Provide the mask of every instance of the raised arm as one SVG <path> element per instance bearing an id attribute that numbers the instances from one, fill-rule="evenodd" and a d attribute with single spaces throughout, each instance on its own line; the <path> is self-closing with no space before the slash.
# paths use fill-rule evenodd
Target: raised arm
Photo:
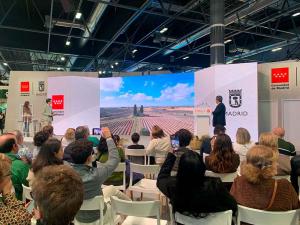
<path id="1" fill-rule="evenodd" d="M 101 178 L 102 182 L 102 183 L 111 175 L 118 165 L 118 164 L 120 161 L 120 159 L 118 151 L 116 146 L 111 136 L 111 134 L 109 128 L 105 127 L 106 128 L 102 128 L 102 134 L 103 136 L 106 140 L 108 148 L 108 159 L 105 163 L 101 164 L 99 168 L 97 168 L 98 172 L 98 176 Z"/>

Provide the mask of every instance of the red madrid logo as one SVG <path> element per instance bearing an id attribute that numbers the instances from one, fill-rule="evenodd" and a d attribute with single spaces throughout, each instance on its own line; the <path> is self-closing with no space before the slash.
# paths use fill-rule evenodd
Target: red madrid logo
<path id="1" fill-rule="evenodd" d="M 271 71 L 271 81 L 273 84 L 280 83 L 288 83 L 289 81 L 289 69 L 288 67 L 285 67 L 281 68 L 273 68 Z"/>
<path id="2" fill-rule="evenodd" d="M 20 92 L 22 93 L 26 92 L 30 92 L 30 86 L 29 81 L 22 81 L 24 82 L 20 82 Z"/>
<path id="3" fill-rule="evenodd" d="M 63 110 L 64 108 L 64 95 L 52 95 L 52 109 L 55 110 Z"/>

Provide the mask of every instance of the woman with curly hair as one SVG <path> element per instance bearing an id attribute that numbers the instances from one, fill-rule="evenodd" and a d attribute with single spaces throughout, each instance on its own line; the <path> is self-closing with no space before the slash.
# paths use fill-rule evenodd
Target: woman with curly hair
<path id="1" fill-rule="evenodd" d="M 246 162 L 241 165 L 241 176 L 238 176 L 233 182 L 230 193 L 237 201 L 241 205 L 252 208 L 271 211 L 284 211 L 296 209 L 300 207 L 298 197 L 293 187 L 289 181 L 285 179 L 275 179 L 272 177 L 276 174 L 277 154 L 270 148 L 262 145 L 258 145 L 251 148 L 246 155 Z"/>
<path id="2" fill-rule="evenodd" d="M 210 155 L 205 158 L 205 160 L 206 168 L 216 173 L 231 173 L 236 172 L 236 171 L 239 166 L 240 162 L 239 155 L 235 153 L 233 149 L 232 142 L 229 136 L 225 134 L 221 134 L 213 138 L 212 145 L 212 151 Z"/>

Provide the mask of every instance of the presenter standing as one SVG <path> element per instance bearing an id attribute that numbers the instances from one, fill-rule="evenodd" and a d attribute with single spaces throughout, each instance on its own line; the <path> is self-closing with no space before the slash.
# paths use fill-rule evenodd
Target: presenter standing
<path id="1" fill-rule="evenodd" d="M 43 112 L 42 116 L 43 115 L 41 123 L 42 123 L 42 127 L 49 125 L 51 125 L 53 120 L 53 113 L 51 103 L 51 99 L 49 98 L 46 99 L 46 104 L 44 108 Z"/>
<path id="2" fill-rule="evenodd" d="M 212 112 L 213 116 L 213 127 L 216 127 L 217 125 L 226 126 L 226 121 L 225 117 L 226 109 L 225 105 L 222 103 L 223 99 L 222 96 L 217 96 L 216 99 L 216 103 L 217 105 L 214 111 Z"/>
<path id="3" fill-rule="evenodd" d="M 28 137 L 29 135 L 29 127 L 32 120 L 32 113 L 30 108 L 30 104 L 29 101 L 25 101 L 23 107 L 23 114 L 22 112 L 23 121 L 24 125 L 23 130 L 24 135 Z"/>

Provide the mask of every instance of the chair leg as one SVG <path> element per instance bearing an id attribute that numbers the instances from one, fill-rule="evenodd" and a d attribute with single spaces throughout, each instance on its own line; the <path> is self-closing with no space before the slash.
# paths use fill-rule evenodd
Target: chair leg
<path id="1" fill-rule="evenodd" d="M 132 200 L 134 200 L 133 197 L 133 191 L 130 191 L 130 196 Z"/>
<path id="2" fill-rule="evenodd" d="M 143 198 L 143 192 L 141 192 L 140 199 L 141 197 L 141 202 Z"/>

